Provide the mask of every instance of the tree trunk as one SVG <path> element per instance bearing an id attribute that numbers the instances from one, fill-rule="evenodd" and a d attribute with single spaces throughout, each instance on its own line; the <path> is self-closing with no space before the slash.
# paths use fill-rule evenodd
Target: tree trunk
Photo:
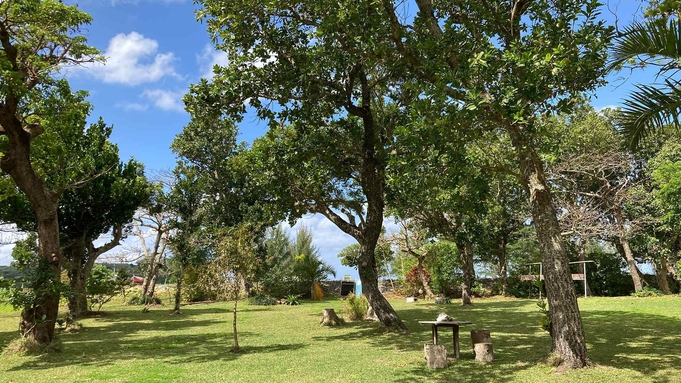
<path id="1" fill-rule="evenodd" d="M 174 310 L 176 313 L 180 313 L 181 297 L 182 279 L 183 277 L 184 265 L 180 264 L 179 272 L 178 274 L 175 295 L 175 301 Z"/>
<path id="2" fill-rule="evenodd" d="M 628 241 L 623 235 L 618 238 L 620 246 L 618 246 L 618 250 L 620 250 L 620 253 L 627 263 L 632 280 L 633 280 L 635 291 L 638 292 L 642 291 L 643 287 L 643 280 L 641 272 L 638 268 L 634 257 Z"/>
<path id="3" fill-rule="evenodd" d="M 149 285 L 145 296 L 149 298 L 153 298 L 155 291 L 156 282 L 158 277 L 159 269 L 158 264 L 154 269 L 154 271 L 150 279 Z"/>
<path id="4" fill-rule="evenodd" d="M 660 288 L 664 293 L 668 295 L 672 293 L 669 286 L 667 272 L 668 266 L 665 254 L 660 254 L 659 261 L 660 259 L 660 266 L 659 270 L 656 266 L 655 270 L 658 276 L 658 283 Z"/>
<path id="5" fill-rule="evenodd" d="M 431 299 L 435 296 L 431 289 L 429 285 L 429 281 L 426 278 L 424 271 L 423 260 L 424 256 L 417 256 L 417 271 L 421 280 L 423 288 L 428 298 Z"/>
<path id="6" fill-rule="evenodd" d="M 642 291 L 643 287 L 643 280 L 642 275 L 636 264 L 635 259 L 627 238 L 626 237 L 626 231 L 624 225 L 624 218 L 621 210 L 618 206 L 615 210 L 615 217 L 617 222 L 618 238 L 621 246 L 622 254 L 628 265 L 629 269 L 634 285 L 635 291 L 638 292 Z"/>
<path id="7" fill-rule="evenodd" d="M 236 352 L 235 353 L 240 351 L 240 349 L 238 341 L 237 322 L 237 314 L 238 298 L 238 294 L 237 292 L 237 296 L 234 300 L 233 313 L 233 341 L 232 352 Z"/>
<path id="8" fill-rule="evenodd" d="M 473 284 L 475 280 L 475 273 L 473 259 L 473 250 L 471 242 L 464 242 L 459 240 L 455 242 L 460 254 L 460 259 L 463 276 L 461 288 L 462 292 L 462 305 L 468 305 L 472 304 L 471 300 Z"/>
<path id="9" fill-rule="evenodd" d="M 362 281 L 363 293 L 367 298 L 369 304 L 380 321 L 383 326 L 399 328 L 406 332 L 408 331 L 406 327 L 385 297 L 381 293 L 378 287 L 378 274 L 374 254 L 376 240 L 373 244 L 361 243 L 360 250 L 360 255 L 358 265 L 358 270 L 361 281 Z"/>
<path id="10" fill-rule="evenodd" d="M 80 262 L 82 259 L 73 258 L 71 267 L 68 271 L 71 291 L 68 301 L 68 307 L 69 315 L 73 318 L 79 318 L 84 312 L 88 311 L 86 289 L 86 278 L 81 267 L 76 265 L 76 262 Z"/>
<path id="11" fill-rule="evenodd" d="M 40 257 L 45 267 L 49 269 L 42 280 L 38 281 L 37 285 L 32 287 L 37 291 L 45 290 L 49 292 L 38 295 L 32 306 L 24 308 L 21 314 L 21 320 L 20 327 L 23 334 L 39 344 L 49 344 L 53 338 L 59 304 L 59 293 L 46 287 L 53 286 L 60 283 L 61 260 L 62 256 L 59 242 L 58 203 L 59 194 L 46 188 L 44 183 L 31 167 L 30 144 L 34 136 L 30 130 L 24 130 L 22 123 L 16 116 L 16 108 L 19 102 L 16 98 L 11 98 L 8 103 L 0 105 L 0 124 L 8 141 L 6 150 L 0 160 L 0 168 L 12 177 L 17 186 L 28 198 L 35 214 L 39 241 Z"/>
<path id="12" fill-rule="evenodd" d="M 575 368 L 585 367 L 588 361 L 584 329 L 569 265 L 569 259 L 557 217 L 557 213 L 543 167 L 542 161 L 520 130 L 532 127 L 509 126 L 509 133 L 518 158 L 521 172 L 520 179 L 529 194 L 532 216 L 542 256 L 542 263 L 550 317 L 552 324 L 552 352 L 561 359 L 561 363 L 564 367 Z"/>
<path id="13" fill-rule="evenodd" d="M 507 281 L 508 271 L 507 273 L 508 264 L 506 256 L 506 252 L 507 242 L 508 239 L 506 235 L 502 236 L 502 237 L 498 247 L 498 252 L 497 252 L 499 267 L 499 276 L 501 283 L 503 296 L 508 296 L 508 279 Z"/>

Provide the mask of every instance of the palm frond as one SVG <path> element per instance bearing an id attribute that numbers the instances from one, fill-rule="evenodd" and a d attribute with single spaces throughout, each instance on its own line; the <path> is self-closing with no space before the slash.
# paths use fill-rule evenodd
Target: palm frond
<path id="1" fill-rule="evenodd" d="M 622 36 L 615 39 L 608 68 L 611 70 L 626 62 L 631 59 L 641 56 L 668 58 L 676 61 L 681 55 L 681 22 L 673 18 L 667 23 L 655 20 L 642 23 L 640 22 L 635 22 L 626 27 Z"/>
<path id="2" fill-rule="evenodd" d="M 681 81 L 666 80 L 663 87 L 656 87 L 648 85 L 638 85 L 636 89 L 624 102 L 619 123 L 623 134 L 630 148 L 635 149 L 642 139 L 666 125 L 672 124 L 678 127 L 681 113 Z"/>

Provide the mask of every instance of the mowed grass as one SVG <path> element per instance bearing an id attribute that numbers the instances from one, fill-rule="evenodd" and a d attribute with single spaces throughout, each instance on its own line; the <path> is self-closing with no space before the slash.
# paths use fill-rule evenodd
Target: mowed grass
<path id="1" fill-rule="evenodd" d="M 540 316 L 533 300 L 477 300 L 472 307 L 462 307 L 457 304 L 439 305 L 427 302 L 407 303 L 399 299 L 391 302 L 412 332 L 409 336 L 382 331 L 377 323 L 350 322 L 341 327 L 331 328 L 318 326 L 322 308 L 333 307 L 338 312 L 342 311 L 343 301 L 305 302 L 300 306 L 239 306 L 239 336 L 242 352 L 237 354 L 229 352 L 232 340 L 230 303 L 184 305 L 182 315 L 169 315 L 169 307 L 152 308 L 150 313 L 142 313 L 140 308 L 110 304 L 102 317 L 83 320 L 84 329 L 78 333 L 62 335 L 63 349 L 61 353 L 38 356 L 0 356 L 0 382 L 339 382 L 543 382 L 681 382 L 681 297 L 645 298 L 580 298 L 590 357 L 595 366 L 582 370 L 558 373 L 542 361 L 550 349 L 550 338 L 538 326 Z M 430 327 L 418 325 L 417 320 L 433 320 L 439 312 L 446 312 L 455 319 L 473 321 L 473 325 L 461 327 L 461 359 L 444 370 L 428 370 L 423 359 L 423 344 L 430 341 Z M 491 330 L 496 360 L 488 365 L 474 362 L 468 330 L 483 328 Z M 0 347 L 4 348 L 16 335 L 19 314 L 6 307 L 0 307 Z M 451 349 L 451 333 L 441 330 L 440 341 Z"/>

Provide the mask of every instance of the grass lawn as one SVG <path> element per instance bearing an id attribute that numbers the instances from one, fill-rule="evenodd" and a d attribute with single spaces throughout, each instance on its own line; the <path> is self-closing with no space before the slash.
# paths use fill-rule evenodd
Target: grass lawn
<path id="1" fill-rule="evenodd" d="M 540 316 L 533 300 L 477 300 L 472 307 L 462 307 L 457 304 L 440 306 L 426 302 L 408 304 L 399 299 L 391 302 L 412 332 L 409 336 L 381 331 L 377 323 L 351 322 L 338 328 L 319 327 L 322 308 L 333 307 L 340 313 L 343 303 L 339 299 L 316 303 L 304 301 L 301 306 L 240 306 L 239 340 L 244 351 L 236 355 L 228 351 L 231 344 L 231 316 L 228 303 L 185 305 L 181 316 L 169 315 L 169 307 L 152 308 L 150 313 L 142 313 L 140 308 L 109 304 L 103 317 L 83 320 L 84 329 L 78 333 L 62 335 L 64 352 L 39 356 L 0 356 L 0 383 L 41 382 L 325 382 L 482 382 L 495 381 L 550 382 L 681 382 L 681 297 L 643 298 L 580 298 L 590 355 L 595 367 L 564 373 L 553 373 L 552 368 L 540 362 L 550 349 L 550 338 L 538 326 Z M 432 320 L 443 310 L 456 320 L 470 320 L 474 325 L 462 327 L 461 359 L 444 370 L 427 371 L 423 357 L 423 344 L 430 340 L 430 327 L 418 325 L 417 320 Z M 496 360 L 489 364 L 477 364 L 473 359 L 468 330 L 487 328 L 492 334 Z M 0 347 L 4 348 L 16 335 L 18 313 L 0 305 Z M 442 331 L 441 340 L 449 340 L 448 332 Z"/>

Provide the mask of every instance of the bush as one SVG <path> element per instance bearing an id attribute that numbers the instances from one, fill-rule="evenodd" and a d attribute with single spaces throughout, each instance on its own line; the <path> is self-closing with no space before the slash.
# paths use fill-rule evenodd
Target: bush
<path id="1" fill-rule="evenodd" d="M 139 296 L 134 296 L 126 303 L 129 305 L 162 305 L 162 303 L 161 299 L 155 296 L 153 297 L 149 297 L 141 295 L 137 295 Z"/>
<path id="2" fill-rule="evenodd" d="M 635 297 L 650 297 L 663 296 L 664 294 L 662 291 L 648 286 L 645 286 L 642 291 L 633 293 L 631 295 Z"/>
<path id="3" fill-rule="evenodd" d="M 114 272 L 102 265 L 98 264 L 94 266 L 86 283 L 86 291 L 90 312 L 97 305 L 97 311 L 100 311 L 102 306 L 110 301 L 118 292 L 120 288 L 116 280 Z"/>
<path id="4" fill-rule="evenodd" d="M 367 299 L 361 294 L 358 298 L 354 293 L 350 293 L 347 297 L 346 303 L 343 308 L 343 315 L 349 320 L 362 320 L 366 315 L 368 311 L 369 305 Z"/>
<path id="5" fill-rule="evenodd" d="M 471 287 L 471 292 L 472 292 L 474 296 L 482 298 L 492 296 L 492 292 L 491 289 L 486 288 L 483 284 L 478 282 L 474 282 L 472 289 Z"/>
<path id="6" fill-rule="evenodd" d="M 254 295 L 256 296 L 249 297 L 248 300 L 248 304 L 251 305 L 265 306 L 276 305 L 277 301 L 277 299 L 271 296 L 267 295 Z"/>
<path id="7" fill-rule="evenodd" d="M 292 294 L 292 295 L 287 296 L 284 302 L 287 305 L 292 305 L 290 306 L 296 305 L 300 305 L 299 298 L 299 296 L 297 295 Z"/>

